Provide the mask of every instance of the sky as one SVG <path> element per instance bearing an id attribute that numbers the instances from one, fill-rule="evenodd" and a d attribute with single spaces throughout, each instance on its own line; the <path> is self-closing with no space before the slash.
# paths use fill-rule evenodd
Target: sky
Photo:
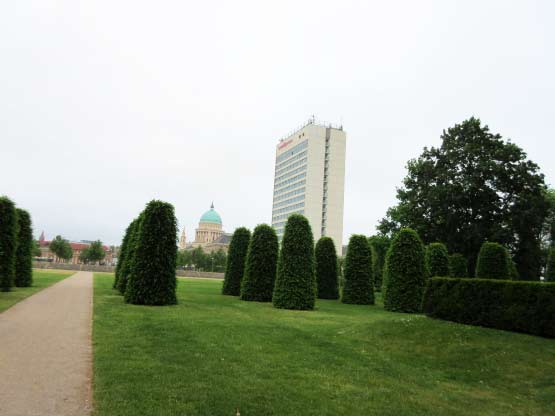
<path id="1" fill-rule="evenodd" d="M 118 245 L 129 222 L 154 198 L 173 203 L 179 223 L 191 241 L 199 219 L 213 201 L 227 231 L 271 221 L 275 146 L 279 139 L 314 115 L 318 120 L 342 124 L 347 134 L 344 239 L 355 233 L 372 234 L 387 208 L 395 204 L 395 192 L 406 173 L 406 161 L 419 156 L 424 146 L 439 146 L 441 131 L 474 115 L 492 130 L 520 145 L 541 168 L 548 184 L 555 185 L 555 1 L 447 1 L 287 1 L 89 1 L 19 0 L 0 3 L 0 191 L 32 214 L 36 236 L 43 230 L 48 239 L 59 234 L 71 240 L 97 240 Z"/>

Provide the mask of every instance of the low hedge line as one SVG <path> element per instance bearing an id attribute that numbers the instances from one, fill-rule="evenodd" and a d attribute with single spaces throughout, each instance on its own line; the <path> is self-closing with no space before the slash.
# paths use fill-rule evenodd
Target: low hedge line
<path id="1" fill-rule="evenodd" d="M 481 279 L 447 278 L 436 277 L 429 280 L 424 296 L 423 305 L 423 311 L 430 317 L 468 324 L 526 333 L 548 337 L 555 338 L 555 284 L 535 282 Z"/>

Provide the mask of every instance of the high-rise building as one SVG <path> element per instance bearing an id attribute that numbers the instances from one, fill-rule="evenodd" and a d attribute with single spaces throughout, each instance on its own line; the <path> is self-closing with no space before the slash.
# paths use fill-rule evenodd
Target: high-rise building
<path id="1" fill-rule="evenodd" d="M 288 216 L 294 213 L 302 214 L 309 220 L 315 240 L 327 235 L 332 238 L 340 255 L 342 247 L 345 167 L 346 134 L 341 126 L 335 127 L 328 124 L 319 124 L 312 118 L 309 122 L 285 138 L 279 141 L 276 150 L 272 219 L 272 224 L 281 240 Z"/>

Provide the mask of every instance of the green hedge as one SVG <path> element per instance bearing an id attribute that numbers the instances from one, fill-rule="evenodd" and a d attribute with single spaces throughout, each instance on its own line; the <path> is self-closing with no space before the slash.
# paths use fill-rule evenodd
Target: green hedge
<path id="1" fill-rule="evenodd" d="M 462 254 L 456 253 L 449 257 L 449 277 L 458 278 L 466 278 L 470 277 L 468 271 L 468 261 Z"/>
<path id="2" fill-rule="evenodd" d="M 243 277 L 248 249 L 251 235 L 249 230 L 243 227 L 241 227 L 236 229 L 230 242 L 225 274 L 222 289 L 222 294 L 224 295 L 239 296 L 241 289 L 241 281 Z"/>
<path id="3" fill-rule="evenodd" d="M 423 304 L 423 309 L 426 314 L 431 317 L 462 323 L 550 337 L 555 337 L 555 284 L 547 283 L 490 279 L 465 279 L 439 278 L 430 279 L 426 289 Z"/>
<path id="4" fill-rule="evenodd" d="M 274 228 L 266 224 L 262 224 L 257 226 L 254 230 L 249 244 L 247 256 L 244 276 L 241 282 L 241 286 L 240 299 L 247 301 L 269 302 L 272 300 L 272 296 L 276 274 L 279 245 L 277 236 Z"/>
<path id="5" fill-rule="evenodd" d="M 14 203 L 8 198 L 4 196 L 0 198 L 0 291 L 10 291 L 14 282 L 15 264 L 17 244 L 17 232 L 18 230 L 16 209 Z"/>
<path id="6" fill-rule="evenodd" d="M 32 284 L 32 262 L 33 240 L 33 234 L 30 214 L 26 211 L 22 209 L 16 209 L 17 213 L 18 227 L 16 256 L 15 263 L 15 268 L 14 283 L 16 287 L 30 287 Z"/>
<path id="7" fill-rule="evenodd" d="M 432 243 L 427 247 L 426 254 L 426 263 L 428 271 L 430 277 L 441 276 L 449 276 L 449 256 L 448 251 L 446 247 L 443 243 Z"/>
<path id="8" fill-rule="evenodd" d="M 148 203 L 144 211 L 137 238 L 134 256 L 131 266 L 131 273 L 128 279 L 124 297 L 126 303 L 145 305 L 169 305 L 177 303 L 176 292 L 176 282 L 177 232 L 177 222 L 172 205 L 162 201 L 154 200 Z"/>
<path id="9" fill-rule="evenodd" d="M 364 235 L 352 235 L 349 241 L 345 262 L 345 282 L 342 295 L 342 303 L 355 304 L 371 305 L 375 303 L 374 294 L 374 286 L 372 268 L 372 253 L 369 242 Z"/>
<path id="10" fill-rule="evenodd" d="M 505 248 L 500 244 L 492 242 L 485 242 L 482 246 L 479 253 L 476 269 L 476 277 L 484 279 L 505 279 L 511 275 L 509 262 L 511 261 Z"/>
<path id="11" fill-rule="evenodd" d="M 545 280 L 549 282 L 555 282 L 555 247 L 550 247 L 548 253 L 547 265 L 546 267 Z"/>
<path id="12" fill-rule="evenodd" d="M 272 299 L 274 307 L 283 309 L 306 310 L 313 310 L 317 292 L 315 274 L 314 243 L 312 231 L 309 222 L 304 216 L 297 214 L 289 216 L 286 224 L 278 262 L 278 270 Z"/>
<path id="13" fill-rule="evenodd" d="M 318 295 L 318 299 L 339 299 L 338 269 L 338 261 L 335 246 L 333 240 L 329 237 L 324 236 L 319 239 L 315 247 L 316 275 Z"/>

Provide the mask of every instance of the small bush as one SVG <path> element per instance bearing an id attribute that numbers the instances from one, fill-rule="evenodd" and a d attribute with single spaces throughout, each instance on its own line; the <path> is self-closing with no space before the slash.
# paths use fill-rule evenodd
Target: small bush
<path id="1" fill-rule="evenodd" d="M 124 249 L 123 244 L 122 245 L 119 261 L 118 259 L 119 272 L 116 276 L 117 281 L 115 284 L 120 294 L 124 295 L 127 287 L 128 280 L 132 270 L 141 225 L 143 217 L 142 212 L 138 218 L 134 219 L 127 228 L 125 237 L 129 238 Z"/>
<path id="2" fill-rule="evenodd" d="M 430 277 L 440 276 L 441 277 L 449 277 L 449 255 L 447 249 L 445 245 L 441 243 L 433 243 L 428 246 L 426 253 L 426 264 L 428 268 L 428 272 Z"/>
<path id="3" fill-rule="evenodd" d="M 526 333 L 548 337 L 555 337 L 555 284 L 547 283 L 503 280 L 474 279 L 432 278 L 429 282 L 424 296 L 423 309 L 427 316 L 461 323 Z"/>
<path id="4" fill-rule="evenodd" d="M 369 241 L 372 252 L 372 266 L 374 283 L 374 287 L 377 292 L 381 291 L 382 289 L 385 260 L 390 243 L 390 239 L 388 237 L 376 235 L 369 238 Z"/>
<path id="5" fill-rule="evenodd" d="M 293 214 L 287 220 L 278 262 L 278 271 L 273 296 L 273 305 L 277 308 L 303 310 L 312 310 L 315 304 L 316 292 L 314 249 L 314 243 L 312 231 L 309 222 L 303 215 Z"/>
<path id="6" fill-rule="evenodd" d="M 244 276 L 241 282 L 241 286 L 240 299 L 248 301 L 271 302 L 276 274 L 279 245 L 277 236 L 274 228 L 266 224 L 261 224 L 255 228 L 250 241 L 248 249 Z"/>
<path id="7" fill-rule="evenodd" d="M 0 290 L 5 292 L 10 291 L 14 283 L 15 264 L 17 244 L 17 213 L 14 203 L 8 198 L 4 196 L 0 198 Z"/>
<path id="8" fill-rule="evenodd" d="M 412 313 L 421 311 L 422 298 L 426 281 L 426 273 L 424 247 L 422 242 L 415 230 L 405 228 L 400 230 L 395 236 L 388 251 L 386 259 L 386 268 L 384 290 L 384 308 L 390 311 L 405 312 Z"/>
<path id="9" fill-rule="evenodd" d="M 139 229 L 134 256 L 131 266 L 131 273 L 128 280 L 124 298 L 127 303 L 146 305 L 169 305 L 177 303 L 176 292 L 177 223 L 173 206 L 165 202 L 154 200 L 147 204 Z"/>
<path id="10" fill-rule="evenodd" d="M 243 227 L 242 227 L 235 230 L 230 243 L 228 256 L 225 275 L 222 290 L 223 295 L 239 296 L 241 289 L 241 282 L 244 273 L 246 260 L 250 239 L 250 231 Z"/>
<path id="11" fill-rule="evenodd" d="M 470 277 L 468 271 L 468 262 L 466 258 L 461 254 L 454 254 L 449 257 L 449 277 L 458 278 L 466 278 Z M 441 276 L 444 277 L 446 276 Z"/>
<path id="12" fill-rule="evenodd" d="M 545 276 L 545 280 L 549 282 L 555 282 L 555 247 L 550 247 L 549 249 L 547 263 Z"/>
<path id="13" fill-rule="evenodd" d="M 338 260 L 333 239 L 324 236 L 319 239 L 315 248 L 315 268 L 318 294 L 317 297 L 321 299 L 339 299 L 338 266 Z"/>
<path id="14" fill-rule="evenodd" d="M 17 239 L 17 244 L 15 264 L 15 277 L 14 282 L 16 287 L 30 287 L 32 284 L 32 263 L 33 241 L 33 234 L 30 214 L 26 211 L 22 209 L 17 209 L 18 230 Z"/>
<path id="15" fill-rule="evenodd" d="M 345 262 L 345 284 L 342 295 L 342 302 L 350 304 L 363 304 L 365 305 L 374 304 L 374 286 L 372 268 L 372 254 L 369 243 L 366 237 L 362 235 L 352 235 L 349 241 Z"/>
<path id="16" fill-rule="evenodd" d="M 500 244 L 492 242 L 485 242 L 482 246 L 479 254 L 476 269 L 476 277 L 486 279 L 508 279 L 510 275 L 509 262 L 510 260 L 506 249 Z"/>

